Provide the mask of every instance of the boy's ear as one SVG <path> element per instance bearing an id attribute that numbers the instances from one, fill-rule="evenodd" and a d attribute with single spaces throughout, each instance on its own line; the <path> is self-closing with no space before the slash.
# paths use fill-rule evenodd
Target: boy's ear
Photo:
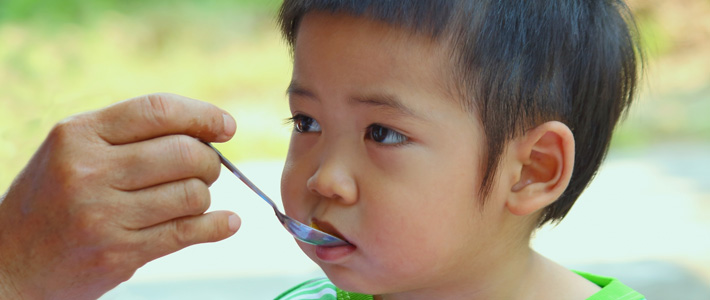
<path id="1" fill-rule="evenodd" d="M 547 206 L 557 200 L 568 186 L 572 173 L 574 162 L 575 145 L 573 135 L 570 129 L 562 123 L 557 121 L 551 121 L 540 125 L 526 133 L 510 145 L 514 147 L 512 151 L 514 183 L 510 188 L 510 193 L 506 205 L 509 211 L 515 215 L 522 216 L 529 215 Z"/>

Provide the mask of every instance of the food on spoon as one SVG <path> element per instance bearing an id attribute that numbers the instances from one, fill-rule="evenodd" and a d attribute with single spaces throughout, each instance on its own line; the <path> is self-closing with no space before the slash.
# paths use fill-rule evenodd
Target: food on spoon
<path id="1" fill-rule="evenodd" d="M 317 225 L 313 222 L 311 222 L 309 226 L 317 230 L 322 231 L 322 229 Z"/>

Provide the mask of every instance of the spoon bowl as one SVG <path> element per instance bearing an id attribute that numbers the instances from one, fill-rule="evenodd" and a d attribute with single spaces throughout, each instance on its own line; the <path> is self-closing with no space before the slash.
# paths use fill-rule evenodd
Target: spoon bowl
<path id="1" fill-rule="evenodd" d="M 292 234 L 297 239 L 303 242 L 319 246 L 328 246 L 332 247 L 337 246 L 349 245 L 349 243 L 339 238 L 304 224 L 280 212 L 274 202 L 264 193 L 257 187 L 226 158 L 211 143 L 204 143 L 214 150 L 218 155 L 222 164 L 229 170 L 253 191 L 269 204 L 273 209 L 277 218 L 288 232 Z"/>

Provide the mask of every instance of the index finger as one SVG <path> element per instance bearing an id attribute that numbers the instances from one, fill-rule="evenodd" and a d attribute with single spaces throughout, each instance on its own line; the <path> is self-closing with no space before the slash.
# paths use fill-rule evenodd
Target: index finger
<path id="1" fill-rule="evenodd" d="M 182 134 L 191 136 L 207 142 L 223 142 L 229 140 L 233 135 L 236 129 L 236 122 L 228 113 L 211 104 L 174 94 L 159 93 L 142 96 L 120 102 L 97 112 L 96 116 L 98 120 L 96 128 L 100 137 L 111 144 L 124 144 L 146 140 L 161 136 L 176 134 Z"/>

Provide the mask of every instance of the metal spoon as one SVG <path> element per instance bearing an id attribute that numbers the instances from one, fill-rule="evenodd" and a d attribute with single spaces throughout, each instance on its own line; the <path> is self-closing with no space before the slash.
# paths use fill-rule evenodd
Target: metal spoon
<path id="1" fill-rule="evenodd" d="M 271 205 L 278 219 L 286 229 L 289 232 L 297 239 L 303 242 L 315 245 L 326 246 L 337 246 L 348 245 L 349 243 L 339 238 L 311 227 L 289 217 L 278 210 L 274 202 L 257 187 L 243 174 L 212 145 L 209 143 L 205 143 L 217 153 L 223 165 L 229 170 L 252 190 L 270 205 Z"/>

